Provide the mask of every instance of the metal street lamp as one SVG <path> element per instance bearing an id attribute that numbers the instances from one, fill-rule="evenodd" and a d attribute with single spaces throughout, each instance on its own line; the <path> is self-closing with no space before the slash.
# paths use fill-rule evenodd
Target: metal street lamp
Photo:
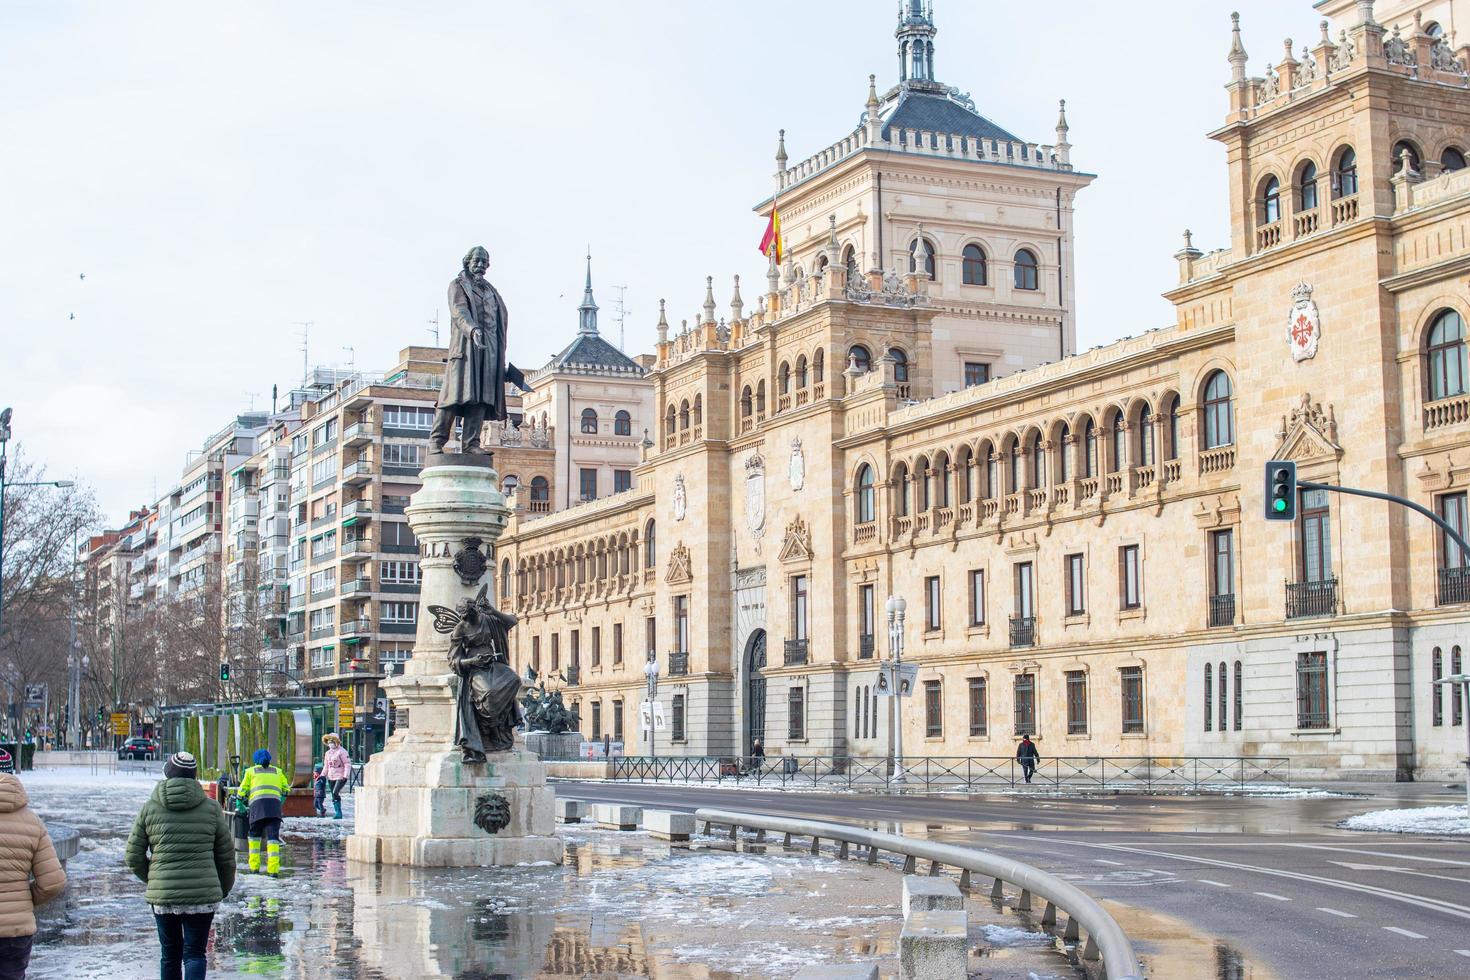
<path id="1" fill-rule="evenodd" d="M 893 699 L 894 755 L 894 783 L 901 785 L 907 781 L 904 768 L 902 735 L 903 729 L 903 699 L 900 687 L 900 667 L 902 663 L 906 602 L 901 596 L 893 595 L 888 598 L 886 605 L 891 660 L 886 666 L 891 679 L 890 691 Z"/>

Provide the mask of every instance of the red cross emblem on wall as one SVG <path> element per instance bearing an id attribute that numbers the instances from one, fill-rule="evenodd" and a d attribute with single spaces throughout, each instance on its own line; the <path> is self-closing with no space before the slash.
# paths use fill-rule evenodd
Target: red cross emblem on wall
<path id="1" fill-rule="evenodd" d="M 1291 337 L 1294 345 L 1305 348 L 1310 342 L 1314 331 L 1314 327 L 1310 317 L 1304 312 L 1300 312 L 1294 319 L 1291 330 Z"/>

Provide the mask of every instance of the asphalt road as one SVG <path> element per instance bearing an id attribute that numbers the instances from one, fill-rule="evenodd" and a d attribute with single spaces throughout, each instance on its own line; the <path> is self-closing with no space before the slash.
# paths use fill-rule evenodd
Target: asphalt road
<path id="1" fill-rule="evenodd" d="M 559 795 L 689 810 L 705 806 L 841 821 L 985 848 L 1064 876 L 1109 906 L 1144 955 L 1170 931 L 1158 916 L 1176 920 L 1219 942 L 1212 962 L 1200 962 L 1197 973 L 1168 973 L 1203 978 L 1450 978 L 1470 978 L 1470 841 L 1336 831 L 1335 822 L 1355 813 L 1401 805 L 1440 805 L 1463 802 L 1463 794 L 1426 788 L 1367 799 L 1268 799 L 1213 797 L 952 797 L 827 795 L 681 786 L 558 782 Z"/>

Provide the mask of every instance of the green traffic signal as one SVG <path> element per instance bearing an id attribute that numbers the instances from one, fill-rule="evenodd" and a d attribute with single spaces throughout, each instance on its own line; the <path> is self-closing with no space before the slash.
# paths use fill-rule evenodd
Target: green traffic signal
<path id="1" fill-rule="evenodd" d="M 1277 499 L 1272 502 L 1273 509 L 1278 513 L 1284 512 L 1288 506 L 1287 502 L 1283 499 Z"/>
<path id="2" fill-rule="evenodd" d="M 1297 488 L 1296 463 L 1287 461 L 1271 461 L 1266 464 L 1265 478 L 1267 502 L 1265 516 L 1268 521 L 1291 521 L 1295 519 Z"/>

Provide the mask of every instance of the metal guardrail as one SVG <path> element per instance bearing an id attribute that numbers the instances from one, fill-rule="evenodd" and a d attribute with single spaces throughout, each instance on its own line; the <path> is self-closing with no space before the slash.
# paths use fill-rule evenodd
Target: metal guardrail
<path id="1" fill-rule="evenodd" d="M 1020 763 L 1012 757 L 921 757 L 905 760 L 905 778 L 899 782 L 889 759 L 787 755 L 739 759 L 701 756 L 617 757 L 611 760 L 610 780 L 657 781 L 817 787 L 862 792 L 890 792 L 900 789 L 927 792 L 985 790 L 1026 784 Z M 1255 785 L 1291 786 L 1288 757 L 1243 756 L 1239 757 L 1057 757 L 1042 760 L 1030 782 L 1034 786 L 1088 790 L 1152 791 L 1236 787 Z"/>
<path id="2" fill-rule="evenodd" d="M 707 835 L 712 826 L 729 826 L 731 838 L 736 838 L 741 828 L 783 834 L 788 846 L 792 837 L 811 837 L 811 853 L 818 853 L 822 839 L 840 843 L 839 857 L 846 858 L 852 845 L 867 848 L 866 862 L 876 864 L 880 850 L 905 856 L 904 873 L 914 873 L 918 859 L 930 861 L 929 874 L 938 874 L 942 866 L 960 869 L 959 888 L 970 891 L 974 873 L 994 879 L 989 897 L 1002 900 L 1006 883 L 1022 889 L 1013 909 L 1029 911 L 1035 898 L 1046 902 L 1041 922 L 1043 927 L 1055 927 L 1058 909 L 1068 915 L 1062 939 L 1077 942 L 1085 929 L 1087 939 L 1082 951 L 1083 959 L 1102 959 L 1108 980 L 1139 980 L 1143 973 L 1130 940 L 1113 918 L 1096 901 L 1076 887 L 1040 869 L 981 850 L 909 838 L 838 824 L 708 808 L 696 809 L 695 820 L 703 823 Z"/>

